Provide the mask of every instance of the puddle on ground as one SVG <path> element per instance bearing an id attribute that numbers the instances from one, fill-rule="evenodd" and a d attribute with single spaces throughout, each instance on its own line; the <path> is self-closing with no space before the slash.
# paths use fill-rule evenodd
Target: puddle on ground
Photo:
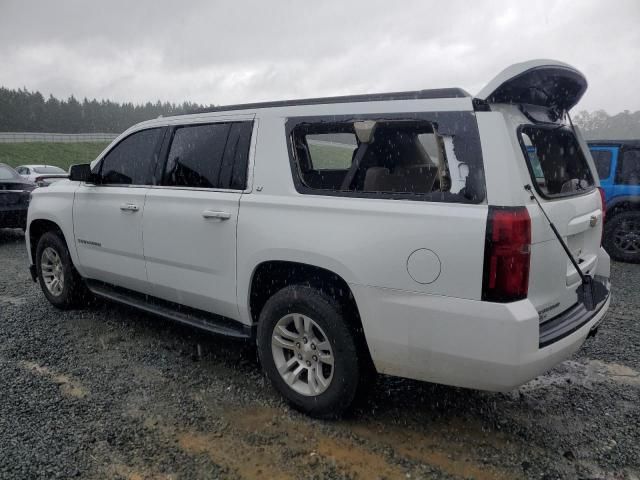
<path id="1" fill-rule="evenodd" d="M 390 427 L 369 423 L 357 423 L 345 425 L 345 429 L 368 441 L 381 444 L 388 448 L 392 448 L 396 455 L 421 463 L 435 467 L 439 470 L 455 477 L 472 478 L 479 480 L 506 480 L 520 477 L 520 472 L 497 468 L 483 462 L 481 458 L 475 458 L 480 454 L 479 450 L 490 451 L 503 456 L 509 448 L 509 440 L 502 434 L 492 431 L 484 431 L 477 425 L 456 421 L 426 426 L 426 432 L 418 432 L 405 427 Z"/>
<path id="2" fill-rule="evenodd" d="M 156 473 L 145 470 L 141 470 L 122 464 L 113 464 L 111 467 L 111 477 L 122 478 L 129 480 L 175 480 L 177 477 L 173 475 Z"/>
<path id="3" fill-rule="evenodd" d="M 85 398 L 89 393 L 87 389 L 79 382 L 66 375 L 55 372 L 46 367 L 40 365 L 34 362 L 24 361 L 20 363 L 22 367 L 34 373 L 47 378 L 58 385 L 64 396 L 78 398 Z"/>
<path id="4" fill-rule="evenodd" d="M 279 462 L 280 455 L 275 454 L 266 447 L 250 445 L 235 437 L 218 434 L 202 434 L 187 432 L 178 435 L 178 445 L 186 452 L 192 454 L 206 453 L 217 465 L 224 466 L 235 472 L 243 479 L 256 479 L 265 478 L 277 480 L 287 480 L 299 477 L 287 473 Z"/>
<path id="5" fill-rule="evenodd" d="M 358 445 L 349 440 L 336 438 L 322 437 L 318 439 L 314 452 L 320 455 L 330 462 L 335 464 L 339 471 L 348 473 L 352 477 L 360 479 L 386 478 L 391 479 L 405 477 L 405 470 L 399 467 L 388 463 L 380 453 L 373 453 Z"/>
<path id="6" fill-rule="evenodd" d="M 631 385 L 636 385 L 640 386 L 640 372 L 624 365 L 613 363 L 609 363 L 598 360 L 590 360 L 587 364 L 569 360 L 564 362 L 555 370 L 537 378 L 520 387 L 520 391 L 524 392 L 550 386 L 558 386 L 570 384 L 575 384 L 589 387 L 593 384 L 609 381 Z"/>
<path id="7" fill-rule="evenodd" d="M 588 372 L 593 372 L 592 375 L 602 375 L 611 379 L 614 381 L 631 385 L 640 385 L 640 372 L 639 372 L 621 364 L 611 363 L 606 363 L 598 360 L 594 360 L 589 362 L 587 369 Z"/>
<path id="8" fill-rule="evenodd" d="M 175 442 L 182 451 L 190 455 L 206 455 L 216 464 L 228 470 L 228 476 L 246 479 L 267 478 L 284 480 L 311 477 L 330 472 L 339 476 L 359 479 L 406 478 L 425 474 L 425 467 L 438 470 L 456 479 L 499 480 L 522 478 L 521 465 L 495 466 L 488 463 L 509 457 L 508 453 L 518 444 L 499 432 L 483 430 L 481 425 L 471 421 L 453 420 L 438 420 L 428 425 L 419 425 L 419 431 L 407 426 L 382 424 L 372 419 L 326 422 L 311 419 L 286 409 L 254 405 L 246 407 L 230 406 L 223 409 L 217 420 L 220 426 L 215 432 L 197 431 L 180 425 L 176 418 L 146 410 L 131 409 L 129 414 L 142 420 L 144 426 Z"/>
<path id="9" fill-rule="evenodd" d="M 257 435 L 267 438 L 273 437 L 282 439 L 284 446 L 302 448 L 305 455 L 313 465 L 316 456 L 325 464 L 331 465 L 340 473 L 357 478 L 398 478 L 410 473 L 403 461 L 390 463 L 389 458 L 403 459 L 433 467 L 454 477 L 484 480 L 502 480 L 521 477 L 520 470 L 502 469 L 485 464 L 479 456 L 479 446 L 492 451 L 497 455 L 503 455 L 508 448 L 508 440 L 500 433 L 483 431 L 481 427 L 460 422 L 446 425 L 439 424 L 425 432 L 417 432 L 405 427 L 382 427 L 371 420 L 355 421 L 341 421 L 331 425 L 337 435 L 328 435 L 321 426 L 329 425 L 305 417 L 293 418 L 274 408 L 257 407 L 249 409 L 231 409 L 225 415 L 230 427 L 242 431 L 243 435 Z M 455 442 L 449 439 L 456 438 Z"/>

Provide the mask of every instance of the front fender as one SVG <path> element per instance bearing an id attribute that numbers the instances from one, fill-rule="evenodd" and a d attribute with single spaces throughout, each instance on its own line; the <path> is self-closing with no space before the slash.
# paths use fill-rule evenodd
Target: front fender
<path id="1" fill-rule="evenodd" d="M 57 182 L 63 185 L 58 185 L 35 189 L 32 194 L 27 217 L 27 228 L 25 236 L 29 261 L 30 265 L 34 265 L 34 260 L 32 256 L 30 244 L 32 223 L 37 220 L 45 220 L 54 223 L 61 230 L 74 265 L 80 271 L 79 260 L 76 249 L 73 231 L 73 204 L 75 193 L 78 185 L 74 182 Z"/>

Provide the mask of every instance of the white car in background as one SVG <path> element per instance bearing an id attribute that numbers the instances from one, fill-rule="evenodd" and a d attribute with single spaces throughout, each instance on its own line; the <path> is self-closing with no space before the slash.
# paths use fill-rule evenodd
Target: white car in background
<path id="1" fill-rule="evenodd" d="M 39 186 L 47 186 L 54 182 L 67 178 L 68 178 L 68 173 L 60 167 L 49 165 L 23 165 L 16 167 L 16 171 L 24 178 L 29 180 L 35 183 Z"/>

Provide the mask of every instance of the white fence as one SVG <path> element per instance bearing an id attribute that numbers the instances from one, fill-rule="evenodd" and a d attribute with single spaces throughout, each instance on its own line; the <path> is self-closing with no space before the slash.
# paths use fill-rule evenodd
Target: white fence
<path id="1" fill-rule="evenodd" d="M 114 133 L 82 133 L 76 134 L 54 133 L 28 132 L 0 132 L 0 143 L 13 143 L 36 142 L 57 142 L 66 143 L 89 142 L 109 142 L 116 138 L 118 134 Z"/>

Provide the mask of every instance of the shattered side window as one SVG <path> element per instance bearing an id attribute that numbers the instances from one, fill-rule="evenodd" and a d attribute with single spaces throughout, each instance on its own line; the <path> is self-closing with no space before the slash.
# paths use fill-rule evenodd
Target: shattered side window
<path id="1" fill-rule="evenodd" d="M 470 167 L 456 158 L 452 137 L 438 134 L 436 126 L 428 121 L 400 121 L 373 121 L 333 123 L 304 124 L 295 128 L 292 139 L 301 180 L 310 189 L 373 194 L 399 194 L 424 195 L 439 193 L 460 195 L 463 201 Z"/>

